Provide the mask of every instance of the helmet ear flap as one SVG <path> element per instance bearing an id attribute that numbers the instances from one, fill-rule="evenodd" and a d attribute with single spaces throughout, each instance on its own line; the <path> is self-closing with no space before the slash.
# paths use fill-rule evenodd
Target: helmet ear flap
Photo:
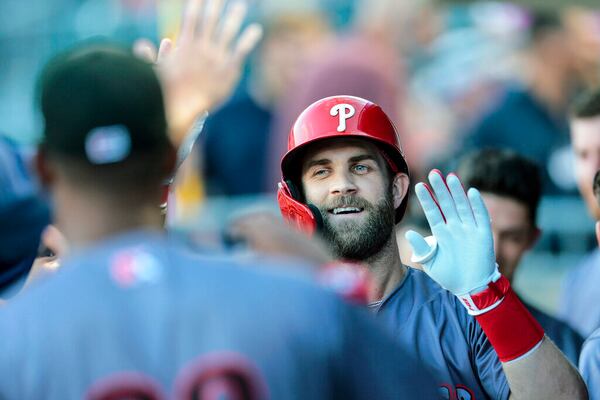
<path id="1" fill-rule="evenodd" d="M 301 201 L 301 196 L 302 198 L 300 191 L 296 186 L 291 180 L 288 179 L 284 181 L 287 186 L 287 188 L 291 197 L 297 201 Z"/>
<path id="2" fill-rule="evenodd" d="M 289 179 L 285 181 L 289 192 L 293 199 L 302 203 L 303 197 L 300 191 L 296 185 Z M 314 205 L 310 203 L 305 204 L 315 218 L 315 221 L 317 225 L 317 229 L 321 229 L 323 226 L 323 218 L 319 209 Z"/>
<path id="3" fill-rule="evenodd" d="M 318 209 L 313 205 L 308 205 L 299 201 L 299 192 L 292 182 L 286 180 L 279 182 L 278 187 L 277 198 L 280 210 L 283 217 L 287 222 L 309 235 L 313 235 L 322 225 L 322 217 Z"/>
<path id="4" fill-rule="evenodd" d="M 310 210 L 315 218 L 316 226 L 317 226 L 317 230 L 320 230 L 323 226 L 323 217 L 320 211 L 315 205 L 308 203 L 307 206 Z"/>

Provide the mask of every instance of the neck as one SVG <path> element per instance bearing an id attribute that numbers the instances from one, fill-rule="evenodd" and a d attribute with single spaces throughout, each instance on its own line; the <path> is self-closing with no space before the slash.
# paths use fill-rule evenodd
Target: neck
<path id="1" fill-rule="evenodd" d="M 375 282 L 375 288 L 369 295 L 369 302 L 378 301 L 388 296 L 398 285 L 402 280 L 406 272 L 406 268 L 402 263 L 400 257 L 396 238 L 395 234 L 392 234 L 387 244 L 383 247 L 381 251 L 368 259 L 362 262 L 369 267 Z"/>
<path id="2" fill-rule="evenodd" d="M 69 199 L 60 199 L 68 193 L 55 193 L 55 216 L 58 227 L 64 234 L 68 241 L 71 250 L 76 250 L 90 246 L 97 242 L 118 234 L 137 229 L 154 230 L 164 230 L 163 219 L 164 219 L 158 206 L 146 200 L 143 202 L 119 201 L 115 199 L 110 199 L 100 196 L 96 197 L 92 194 L 69 194 Z"/>

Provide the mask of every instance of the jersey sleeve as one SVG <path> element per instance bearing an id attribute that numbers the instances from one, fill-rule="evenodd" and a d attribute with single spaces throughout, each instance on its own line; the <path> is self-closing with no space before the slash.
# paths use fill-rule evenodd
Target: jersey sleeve
<path id="1" fill-rule="evenodd" d="M 510 389 L 500 361 L 496 353 L 482 329 L 473 317 L 468 314 L 462 305 L 458 304 L 457 310 L 463 314 L 466 320 L 469 344 L 470 344 L 472 361 L 481 382 L 482 386 L 491 398 L 498 399 L 508 399 L 510 394 Z"/>
<path id="2" fill-rule="evenodd" d="M 364 310 L 342 305 L 340 309 L 341 315 L 339 353 L 335 366 L 336 372 L 335 397 L 349 399 L 436 398 L 436 381 L 431 372 L 407 352 L 402 349 L 379 323 L 375 318 Z"/>
<path id="3" fill-rule="evenodd" d="M 580 357 L 579 364 L 579 369 L 584 380 L 587 386 L 590 400 L 596 400 L 600 399 L 600 331 L 596 331 L 584 344 Z"/>

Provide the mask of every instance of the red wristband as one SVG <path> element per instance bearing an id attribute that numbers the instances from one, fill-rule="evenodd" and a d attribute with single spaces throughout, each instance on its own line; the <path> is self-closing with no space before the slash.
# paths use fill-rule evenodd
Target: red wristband
<path id="1" fill-rule="evenodd" d="M 507 279 L 503 277 L 496 282 L 491 284 L 486 290 L 471 297 L 476 304 L 481 305 L 480 309 L 490 308 L 489 310 L 478 314 L 475 317 L 498 355 L 501 362 L 506 362 L 514 360 L 526 354 L 539 344 L 545 335 L 543 329 L 521 302 L 510 286 Z M 497 302 L 493 303 L 495 298 Z"/>

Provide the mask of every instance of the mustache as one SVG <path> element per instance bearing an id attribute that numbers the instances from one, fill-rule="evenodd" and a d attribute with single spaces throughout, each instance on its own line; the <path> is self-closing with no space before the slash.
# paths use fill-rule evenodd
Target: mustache
<path id="1" fill-rule="evenodd" d="M 335 208 L 344 207 L 352 207 L 361 208 L 365 210 L 372 209 L 374 206 L 369 202 L 361 197 L 353 195 L 342 195 L 328 202 L 321 207 L 319 207 L 323 210 L 330 210 Z"/>

